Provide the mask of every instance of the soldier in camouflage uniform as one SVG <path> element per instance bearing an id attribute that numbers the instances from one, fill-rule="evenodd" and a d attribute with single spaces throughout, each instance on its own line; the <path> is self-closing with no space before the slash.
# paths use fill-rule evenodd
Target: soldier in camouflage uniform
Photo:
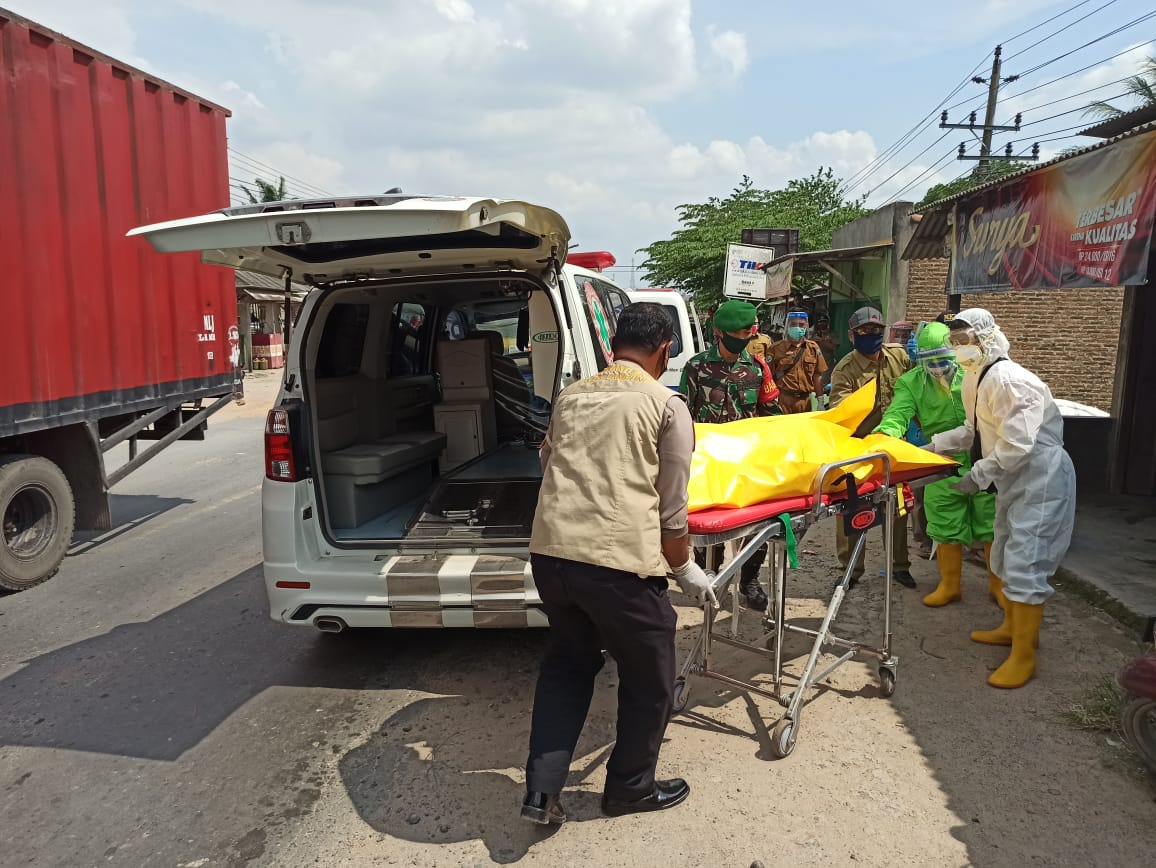
<path id="1" fill-rule="evenodd" d="M 713 319 L 715 345 L 689 360 L 684 368 L 680 390 L 686 396 L 692 418 L 698 423 L 725 423 L 755 416 L 775 415 L 781 412 L 776 404 L 777 388 L 764 363 L 746 351 L 756 319 L 756 308 L 748 302 L 733 299 L 720 306 Z M 768 599 L 757 578 L 766 554 L 765 549 L 752 555 L 742 567 L 739 587 L 751 609 L 766 610 Z M 705 562 L 705 553 L 699 552 L 699 560 Z"/>

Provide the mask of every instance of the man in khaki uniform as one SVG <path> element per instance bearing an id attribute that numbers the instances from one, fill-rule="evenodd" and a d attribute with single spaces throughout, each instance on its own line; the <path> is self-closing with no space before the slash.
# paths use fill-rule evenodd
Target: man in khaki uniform
<path id="1" fill-rule="evenodd" d="M 831 377 L 830 403 L 832 407 L 873 379 L 878 385 L 875 404 L 871 413 L 856 432 L 856 436 L 865 436 L 875 430 L 892 400 L 896 381 L 912 366 L 905 348 L 897 344 L 884 344 L 885 324 L 881 313 L 875 308 L 863 307 L 853 313 L 849 321 L 850 336 L 855 348 L 836 365 Z M 916 583 L 910 572 L 907 538 L 908 521 L 906 514 L 896 517 L 893 526 L 892 550 L 893 554 L 892 574 L 895 581 L 906 587 L 915 588 Z M 840 566 L 845 569 L 850 560 L 853 541 L 844 534 L 842 522 L 837 522 L 837 547 Z M 861 555 L 852 575 L 853 586 L 865 571 Z"/>
<path id="2" fill-rule="evenodd" d="M 747 347 L 747 351 L 750 355 L 759 357 L 769 362 L 768 353 L 773 345 L 773 341 L 768 335 L 764 333 L 757 321 L 752 328 L 751 337 Z"/>
<path id="3" fill-rule="evenodd" d="M 536 824 L 560 824 L 567 819 L 559 800 L 607 650 L 617 661 L 619 682 L 616 744 L 607 762 L 602 811 L 612 816 L 671 808 L 686 799 L 690 788 L 683 779 L 656 780 L 655 768 L 672 707 L 676 660 L 674 644 L 676 617 L 667 594 L 667 573 L 696 601 L 715 600 L 711 581 L 693 559 L 688 534 L 688 482 L 694 442 L 693 423 L 684 398 L 658 382 L 668 365 L 673 339 L 673 323 L 660 304 L 636 303 L 621 310 L 612 344 L 614 361 L 607 368 L 564 389 L 556 400 L 540 454 L 543 477 L 529 545 L 533 577 L 550 623 L 550 644 L 543 659 L 535 694 L 522 816 Z"/>
<path id="4" fill-rule="evenodd" d="M 780 392 L 779 405 L 788 414 L 811 411 L 811 396 L 819 397 L 823 394 L 823 376 L 827 369 L 827 363 L 818 344 L 806 338 L 809 316 L 805 310 L 788 312 L 786 337 L 772 345 L 766 359 Z"/>

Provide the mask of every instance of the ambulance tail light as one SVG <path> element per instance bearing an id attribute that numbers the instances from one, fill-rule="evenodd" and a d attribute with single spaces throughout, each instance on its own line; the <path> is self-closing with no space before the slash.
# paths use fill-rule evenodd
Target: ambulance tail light
<path id="1" fill-rule="evenodd" d="M 269 480 L 283 482 L 296 482 L 299 478 L 290 427 L 290 413 L 282 409 L 275 409 L 268 412 L 265 434 L 265 475 Z"/>
<path id="2" fill-rule="evenodd" d="M 596 271 L 601 271 L 616 264 L 616 259 L 612 254 L 606 251 L 592 251 L 588 252 L 570 253 L 566 260 L 567 264 Z"/>

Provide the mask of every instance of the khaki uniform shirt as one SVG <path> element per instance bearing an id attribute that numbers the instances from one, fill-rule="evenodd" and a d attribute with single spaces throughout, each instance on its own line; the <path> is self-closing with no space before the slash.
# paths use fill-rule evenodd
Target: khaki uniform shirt
<path id="1" fill-rule="evenodd" d="M 792 365 L 800 352 L 800 343 L 784 339 L 773 344 L 766 359 L 778 387 L 785 393 L 799 393 L 808 394 L 814 391 L 814 379 L 827 371 L 827 363 L 817 343 L 806 339 L 802 341 L 802 353 L 797 364 Z M 786 374 L 787 368 L 791 368 L 790 372 Z"/>
<path id="2" fill-rule="evenodd" d="M 896 382 L 912 365 L 903 346 L 896 344 L 884 344 L 879 358 L 873 361 L 854 349 L 834 367 L 831 378 L 830 406 L 835 406 L 852 393 L 872 380 L 879 379 L 875 408 L 860 430 L 871 431 L 880 423 L 884 411 L 892 401 Z"/>
<path id="3" fill-rule="evenodd" d="M 747 352 L 752 355 L 761 357 L 765 360 L 769 361 L 767 354 L 773 346 L 773 342 L 769 336 L 759 333 L 752 337 L 747 346 Z"/>

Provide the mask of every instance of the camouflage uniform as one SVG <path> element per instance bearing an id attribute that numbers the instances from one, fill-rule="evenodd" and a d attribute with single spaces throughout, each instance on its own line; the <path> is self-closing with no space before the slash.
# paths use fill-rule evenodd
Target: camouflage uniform
<path id="1" fill-rule="evenodd" d="M 724 423 L 761 415 L 776 415 L 779 411 L 773 403 L 759 403 L 759 393 L 764 387 L 774 388 L 773 383 L 765 384 L 763 367 L 747 352 L 743 351 L 734 362 L 724 359 L 716 345 L 694 357 L 685 364 L 679 391 L 686 396 L 692 417 L 697 423 Z"/>
<path id="2" fill-rule="evenodd" d="M 746 350 L 733 362 L 724 359 L 715 344 L 710 349 L 693 357 L 684 367 L 680 390 L 687 398 L 692 418 L 698 423 L 724 423 L 761 415 L 776 415 L 782 413 L 776 403 L 759 403 L 760 389 L 775 389 L 773 381 L 766 382 L 763 368 Z M 767 599 L 758 582 L 758 576 L 766 556 L 766 547 L 753 554 L 742 566 L 740 573 L 740 589 L 754 608 L 766 610 Z M 715 545 L 713 567 L 720 567 L 723 555 L 723 545 Z M 697 548 L 695 557 L 700 566 L 706 567 L 706 550 Z"/>

